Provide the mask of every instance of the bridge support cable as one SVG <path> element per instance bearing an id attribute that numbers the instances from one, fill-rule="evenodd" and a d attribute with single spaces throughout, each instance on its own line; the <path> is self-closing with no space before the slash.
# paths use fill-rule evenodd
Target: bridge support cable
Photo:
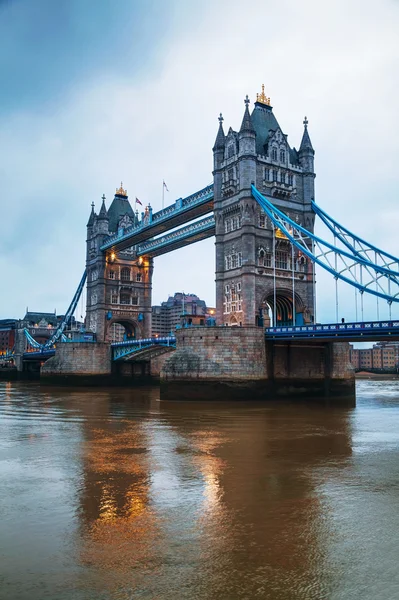
<path id="1" fill-rule="evenodd" d="M 374 246 L 358 236 L 340 224 L 331 217 L 312 200 L 312 208 L 315 213 L 329 229 L 346 247 L 349 251 L 371 263 L 378 264 L 394 274 L 399 275 L 399 260 L 398 258 Z"/>
<path id="2" fill-rule="evenodd" d="M 37 349 L 41 349 L 42 345 L 34 339 L 26 328 L 24 328 L 23 332 L 26 339 L 28 343 L 32 348 Z"/>
<path id="3" fill-rule="evenodd" d="M 332 244 L 317 236 L 312 232 L 298 224 L 277 208 L 252 185 L 252 195 L 270 219 L 274 228 L 278 228 L 290 242 L 312 261 L 320 266 L 338 279 L 358 289 L 361 294 L 361 303 L 363 312 L 363 301 L 362 294 L 366 293 L 390 302 L 399 303 L 399 272 L 372 262 L 368 256 L 362 255 L 358 252 L 350 252 L 347 247 L 343 248 L 337 245 L 338 235 Z M 396 258 L 393 262 L 398 265 L 399 259 Z"/>
<path id="4" fill-rule="evenodd" d="M 81 295 L 85 285 L 86 279 L 87 274 L 85 270 L 70 305 L 67 310 L 62 321 L 55 332 L 47 342 L 43 346 L 44 350 L 51 348 L 58 340 L 62 335 L 67 326 L 71 319 L 75 311 Z"/>

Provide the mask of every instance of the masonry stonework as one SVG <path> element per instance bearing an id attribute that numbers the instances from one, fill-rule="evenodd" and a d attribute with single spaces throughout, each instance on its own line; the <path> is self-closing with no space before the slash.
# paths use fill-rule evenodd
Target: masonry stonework
<path id="1" fill-rule="evenodd" d="M 176 350 L 164 363 L 161 373 L 161 398 L 181 400 L 198 399 L 206 400 L 237 399 L 244 400 L 290 398 L 341 400 L 353 406 L 355 398 L 354 373 L 349 362 L 349 345 L 341 342 L 309 344 L 305 342 L 300 344 L 265 342 L 263 329 L 255 327 L 217 327 L 205 329 L 191 329 L 181 330 L 176 333 Z"/>
<path id="2" fill-rule="evenodd" d="M 97 383 L 107 379 L 111 373 L 111 345 L 106 343 L 78 342 L 80 343 L 69 342 L 58 344 L 55 356 L 47 360 L 41 367 L 41 380 L 49 382 L 68 383 Z"/>

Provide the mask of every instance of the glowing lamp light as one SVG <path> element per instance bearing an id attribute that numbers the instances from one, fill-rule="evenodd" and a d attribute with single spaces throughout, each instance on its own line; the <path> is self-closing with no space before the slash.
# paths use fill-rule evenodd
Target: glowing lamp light
<path id="1" fill-rule="evenodd" d="M 138 260 L 138 264 L 141 265 L 143 264 L 143 258 L 140 256 Z"/>
<path id="2" fill-rule="evenodd" d="M 115 252 L 112 252 L 110 256 L 111 263 L 112 262 L 114 262 L 116 257 L 116 256 Z"/>

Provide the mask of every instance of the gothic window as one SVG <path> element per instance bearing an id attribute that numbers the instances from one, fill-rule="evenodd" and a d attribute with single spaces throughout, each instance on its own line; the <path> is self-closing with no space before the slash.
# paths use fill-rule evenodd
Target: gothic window
<path id="1" fill-rule="evenodd" d="M 240 251 L 238 254 L 238 267 L 241 267 L 242 265 L 242 254 Z"/>
<path id="2" fill-rule="evenodd" d="M 275 169 L 274 168 L 272 173 L 273 175 L 273 181 L 276 182 L 277 182 L 277 170 Z"/>
<path id="3" fill-rule="evenodd" d="M 265 181 L 269 181 L 270 171 L 270 169 L 269 168 L 265 168 L 264 175 L 264 177 Z"/>
<path id="4" fill-rule="evenodd" d="M 109 273 L 109 279 L 110 279 L 114 280 L 115 278 L 115 272 L 114 270 L 110 270 Z"/>
<path id="5" fill-rule="evenodd" d="M 96 281 L 98 277 L 98 273 L 97 269 L 94 269 L 91 274 L 91 281 Z"/>
<path id="6" fill-rule="evenodd" d="M 288 182 L 291 187 L 293 184 L 293 176 L 294 175 L 290 174 L 288 176 Z"/>
<path id="7" fill-rule="evenodd" d="M 285 152 L 284 150 L 280 150 L 280 162 L 285 163 Z"/>
<path id="8" fill-rule="evenodd" d="M 126 305 L 130 304 L 130 296 L 129 294 L 125 294 L 121 293 L 120 298 L 120 304 L 122 304 Z"/>
<path id="9" fill-rule="evenodd" d="M 132 305 L 138 305 L 138 298 L 137 296 L 133 296 L 131 300 Z"/>
<path id="10" fill-rule="evenodd" d="M 280 173 L 280 179 L 281 183 L 285 183 L 285 174 L 282 170 Z"/>
<path id="11" fill-rule="evenodd" d="M 231 301 L 234 302 L 237 300 L 237 294 L 235 288 L 235 286 L 232 286 L 231 293 Z"/>
<path id="12" fill-rule="evenodd" d="M 239 292 L 238 297 L 238 306 L 237 310 L 240 311 L 242 310 L 241 295 Z"/>
<path id="13" fill-rule="evenodd" d="M 228 147 L 228 153 L 227 151 L 228 158 L 229 158 L 233 157 L 235 152 L 234 151 L 234 144 L 230 144 Z"/>
<path id="14" fill-rule="evenodd" d="M 259 227 L 262 228 L 266 228 L 266 216 L 265 214 L 261 212 L 259 218 Z"/>
<path id="15" fill-rule="evenodd" d="M 116 293 L 112 293 L 111 296 L 111 303 L 113 304 L 117 304 L 118 302 L 118 297 Z"/>
<path id="16" fill-rule="evenodd" d="M 124 281 L 130 281 L 130 269 L 125 267 L 121 269 L 121 280 Z"/>
<path id="17" fill-rule="evenodd" d="M 231 221 L 230 219 L 226 219 L 225 222 L 225 233 L 229 233 L 231 230 Z"/>
<path id="18" fill-rule="evenodd" d="M 273 161 L 277 161 L 277 150 L 276 148 L 272 148 L 272 159 Z"/>
<path id="19" fill-rule="evenodd" d="M 258 265 L 260 266 L 264 266 L 265 255 L 265 251 L 262 249 L 261 249 L 258 254 Z"/>
<path id="20" fill-rule="evenodd" d="M 226 285 L 225 288 L 225 293 L 228 294 L 229 292 L 229 285 Z"/>
<path id="21" fill-rule="evenodd" d="M 142 280 L 142 276 L 141 273 L 137 273 L 136 277 L 136 281 L 139 282 L 143 281 Z"/>
<path id="22" fill-rule="evenodd" d="M 228 172 L 228 180 L 233 180 L 234 178 L 234 171 L 233 169 L 229 169 Z"/>
<path id="23" fill-rule="evenodd" d="M 237 255 L 235 254 L 234 253 L 231 257 L 231 268 L 233 268 L 233 269 L 237 267 Z"/>
<path id="24" fill-rule="evenodd" d="M 281 269 L 288 269 L 288 256 L 287 252 L 281 251 L 277 251 L 276 254 L 276 268 Z"/>
<path id="25" fill-rule="evenodd" d="M 241 282 L 238 282 L 237 285 L 237 291 L 240 292 L 241 290 Z"/>

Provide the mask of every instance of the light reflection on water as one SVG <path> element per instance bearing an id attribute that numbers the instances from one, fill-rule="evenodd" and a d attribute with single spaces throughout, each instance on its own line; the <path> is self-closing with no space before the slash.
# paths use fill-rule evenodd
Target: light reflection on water
<path id="1" fill-rule="evenodd" d="M 366 600 L 399 598 L 399 577 L 396 566 L 399 544 L 398 479 L 399 461 L 399 381 L 359 381 L 357 409 L 332 408 L 284 403 L 160 403 L 158 389 L 116 390 L 41 389 L 38 384 L 0 383 L 0 597 L 9 600 L 74 599 L 238 599 L 269 598 L 275 600 L 362 598 Z"/>

